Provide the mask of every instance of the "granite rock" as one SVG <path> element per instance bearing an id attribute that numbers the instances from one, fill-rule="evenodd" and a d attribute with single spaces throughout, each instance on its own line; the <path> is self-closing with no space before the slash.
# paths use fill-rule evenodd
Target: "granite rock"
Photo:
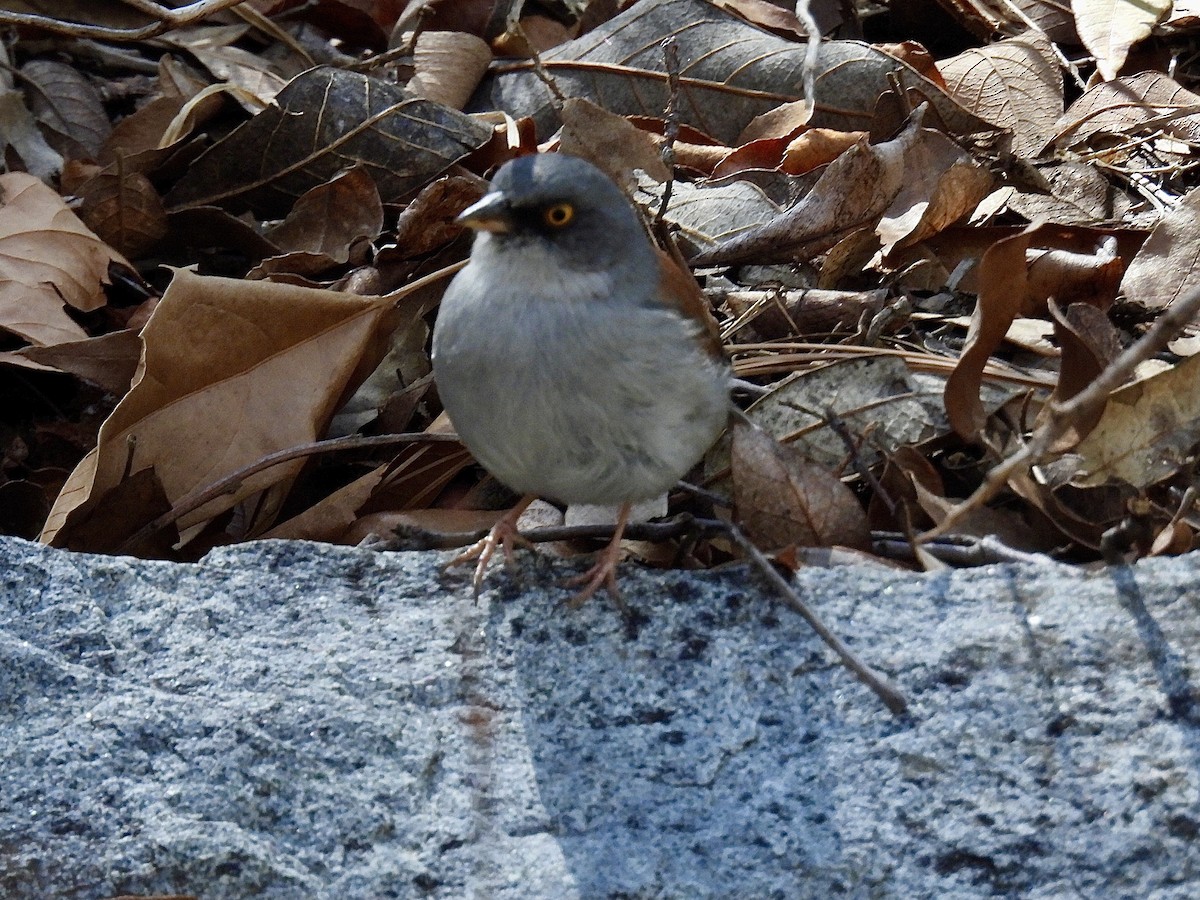
<path id="1" fill-rule="evenodd" d="M 898 720 L 745 568 L 711 573 L 650 572 L 623 566 L 621 585 L 640 617 L 632 628 L 605 598 L 568 611 L 556 581 L 572 567 L 525 555 L 515 572 L 492 572 L 477 604 L 459 572 L 442 575 L 437 554 L 384 553 L 295 542 L 264 542 L 217 550 L 195 566 L 78 555 L 0 537 L 0 895 L 11 900 L 173 894 L 218 898 L 1157 898 L 1200 897 L 1200 701 L 1194 665 L 1200 648 L 1200 580 L 1194 555 L 1093 572 L 1055 565 L 1006 565 L 922 575 L 869 567 L 802 570 L 795 585 L 833 628 L 907 693 L 912 711 Z"/>

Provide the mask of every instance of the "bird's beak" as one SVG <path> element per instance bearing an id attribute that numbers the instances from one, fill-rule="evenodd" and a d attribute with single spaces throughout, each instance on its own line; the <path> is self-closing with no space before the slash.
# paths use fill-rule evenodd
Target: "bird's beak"
<path id="1" fill-rule="evenodd" d="M 506 233 L 512 230 L 515 223 L 508 199 L 503 192 L 491 192 L 462 212 L 455 220 L 459 224 L 477 230 L 498 233 Z"/>

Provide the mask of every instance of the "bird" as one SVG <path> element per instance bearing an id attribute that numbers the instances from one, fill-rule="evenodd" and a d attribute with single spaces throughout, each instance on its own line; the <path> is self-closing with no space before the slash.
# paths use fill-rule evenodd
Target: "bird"
<path id="1" fill-rule="evenodd" d="M 583 586 L 571 604 L 580 605 L 602 586 L 620 603 L 616 577 L 621 538 L 634 503 L 662 496 L 703 457 L 729 422 L 731 373 L 716 324 L 696 281 L 679 256 L 666 253 L 653 242 L 639 214 L 619 186 L 591 162 L 561 153 L 540 153 L 511 159 L 496 172 L 485 195 L 456 218 L 475 233 L 468 261 L 448 286 L 439 305 L 432 342 L 432 368 L 440 401 L 462 443 L 490 474 L 523 497 L 482 539 L 447 564 L 476 563 L 473 582 L 477 596 L 489 561 L 499 547 L 507 559 L 522 542 L 515 524 L 526 507 L 538 496 L 562 503 L 620 506 L 613 537 L 589 570 L 571 581 Z"/>

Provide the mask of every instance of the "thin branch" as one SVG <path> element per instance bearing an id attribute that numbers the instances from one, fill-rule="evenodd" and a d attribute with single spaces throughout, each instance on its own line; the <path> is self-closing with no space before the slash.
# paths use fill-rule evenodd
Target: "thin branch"
<path id="1" fill-rule="evenodd" d="M 665 214 L 671 199 L 673 189 L 675 165 L 675 146 L 680 128 L 678 103 L 680 92 L 680 79 L 678 45 L 674 37 L 670 36 L 661 42 L 669 89 L 668 101 L 664 111 L 664 142 L 660 151 L 662 161 L 667 170 L 667 181 L 655 216 L 654 227 L 656 231 L 662 229 Z"/>
<path id="2" fill-rule="evenodd" d="M 820 638 L 837 654 L 843 665 L 847 668 L 877 695 L 895 716 L 902 716 L 907 713 L 908 705 L 904 695 L 884 676 L 874 670 L 857 656 L 842 640 L 827 627 L 814 610 L 808 606 L 759 549 L 735 525 L 729 525 L 727 533 L 751 562 L 774 588 L 780 600 L 807 621 Z"/>
<path id="3" fill-rule="evenodd" d="M 173 29 L 190 25 L 215 13 L 238 5 L 246 0 L 200 0 L 178 9 L 171 9 L 147 0 L 122 0 L 126 5 L 157 20 L 153 23 L 139 28 L 117 28 L 66 21 L 40 14 L 0 11 L 0 25 L 11 25 L 32 27 L 80 38 L 121 41 L 138 41 L 153 37 Z"/>

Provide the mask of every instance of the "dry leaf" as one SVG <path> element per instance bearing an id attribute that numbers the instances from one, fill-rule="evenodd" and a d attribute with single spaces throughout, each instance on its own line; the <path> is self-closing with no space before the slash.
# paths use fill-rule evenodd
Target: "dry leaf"
<path id="1" fill-rule="evenodd" d="M 83 201 L 78 215 L 103 240 L 126 256 L 137 258 L 155 246 L 168 233 L 167 215 L 160 196 L 146 176 L 136 171 L 123 171 L 123 167 L 114 165 L 106 169 L 91 163 L 71 159 L 63 169 L 62 189 L 79 197 Z"/>
<path id="2" fill-rule="evenodd" d="M 18 353 L 36 363 L 73 375 L 98 386 L 115 395 L 122 396 L 128 391 L 138 365 L 142 347 L 138 334 L 131 330 L 123 330 L 75 342 L 66 342 L 44 347 L 27 347 Z"/>
<path id="3" fill-rule="evenodd" d="M 924 105 L 914 113 L 907 127 L 896 139 L 872 146 L 861 140 L 831 163 L 805 197 L 777 216 L 697 255 L 692 261 L 696 265 L 729 264 L 754 259 L 758 261 L 812 255 L 818 250 L 833 245 L 839 236 L 876 219 L 896 201 L 907 184 L 916 180 L 922 186 L 906 192 L 900 204 L 908 214 L 925 202 L 911 195 L 915 192 L 926 198 L 936 190 L 943 174 L 968 157 L 943 134 L 923 127 L 921 123 L 928 107 Z"/>
<path id="4" fill-rule="evenodd" d="M 25 105 L 21 94 L 13 90 L 0 90 L 0 152 L 11 147 L 31 174 L 41 179 L 49 179 L 61 171 L 64 161 L 62 156 L 49 145 L 35 123 L 32 115 Z"/>
<path id="5" fill-rule="evenodd" d="M 1035 156 L 1055 134 L 1055 125 L 1063 110 L 1063 85 L 1061 72 L 1051 44 L 1042 34 L 1032 31 L 1018 37 L 1008 38 L 982 48 L 973 48 L 938 64 L 950 92 L 961 104 L 989 122 L 1013 132 L 1013 151 L 1021 156 Z"/>
<path id="6" fill-rule="evenodd" d="M 50 143 L 66 157 L 94 159 L 112 129 L 100 93 L 88 78 L 71 66 L 53 60 L 35 59 L 24 64 L 20 71 L 29 99 L 30 108 L 36 116 L 51 132 Z"/>
<path id="7" fill-rule="evenodd" d="M 1080 486 L 1097 486 L 1112 480 L 1124 481 L 1136 488 L 1145 488 L 1170 476 L 1186 463 L 1200 440 L 1200 356 L 1194 356 L 1161 373 L 1126 386 L 1112 394 L 1098 423 L 1073 451 L 1079 458 L 1079 473 L 1071 483 Z"/>
<path id="8" fill-rule="evenodd" d="M 1050 399 L 1053 404 L 1065 402 L 1091 384 L 1121 350 L 1120 336 L 1104 311 L 1096 306 L 1084 303 L 1072 303 L 1065 311 L 1052 300 L 1048 307 L 1054 322 L 1055 337 L 1061 350 L 1059 378 Z M 1061 452 L 1075 445 L 1092 430 L 1103 414 L 1103 406 L 1069 423 L 1060 437 L 1050 449 L 1054 452 Z"/>
<path id="9" fill-rule="evenodd" d="M 1178 110 L 1200 107 L 1200 96 L 1186 89 L 1168 75 L 1150 71 L 1122 77 L 1092 87 L 1073 103 L 1056 125 L 1057 134 L 1055 145 L 1061 149 L 1089 142 L 1098 135 L 1105 134 L 1120 136 L 1134 133 L 1161 117 L 1163 121 L 1159 125 L 1166 134 L 1187 141 L 1200 141 L 1200 114 L 1173 116 Z"/>
<path id="10" fill-rule="evenodd" d="M 267 216 L 287 210 L 303 193 L 323 183 L 356 161 L 368 167 L 385 202 L 393 202 L 421 187 L 492 137 L 492 128 L 458 112 L 414 96 L 376 77 L 320 66 L 295 77 L 279 95 L 276 102 L 202 155 L 168 195 L 168 204 L 179 207 L 209 205 L 245 207 Z"/>
<path id="11" fill-rule="evenodd" d="M 1114 79 L 1121 70 L 1132 47 L 1149 36 L 1154 25 L 1166 18 L 1172 7 L 1171 0 L 1072 0 L 1071 4 L 1078 33 L 1083 43 L 1095 58 L 1100 76 L 1106 81 Z"/>
<path id="12" fill-rule="evenodd" d="M 736 519 L 754 543 L 768 549 L 777 549 L 792 545 L 829 547 L 835 545 L 864 549 L 870 547 L 870 533 L 864 511 L 851 491 L 829 470 L 806 460 L 798 450 L 780 444 L 759 428 L 740 422 L 734 426 L 731 451 Z"/>
<path id="13" fill-rule="evenodd" d="M 486 41 L 474 35 L 458 31 L 426 31 L 419 33 L 414 54 L 415 75 L 408 82 L 407 88 L 417 95 L 451 108 L 461 110 L 474 92 L 492 60 L 492 52 Z"/>
<path id="14" fill-rule="evenodd" d="M 966 440 L 975 440 L 987 419 L 979 394 L 984 368 L 1017 316 L 1041 312 L 1048 294 L 1067 287 L 1077 296 L 1086 296 L 1093 304 L 1105 310 L 1111 302 L 1121 263 L 1113 247 L 1103 240 L 1087 259 L 1092 266 L 1079 266 L 1079 254 L 1059 251 L 1047 264 L 1047 271 L 1036 281 L 1030 277 L 1030 266 L 1049 254 L 1028 252 L 1032 244 L 1073 248 L 1081 236 L 1070 230 L 1048 225 L 1033 225 L 1012 236 L 995 242 L 983 255 L 978 272 L 978 298 L 960 358 L 947 381 L 944 396 L 947 413 L 954 430 Z M 1084 274 L 1082 287 L 1074 281 L 1081 268 Z M 1059 286 L 1048 291 L 1047 285 Z"/>
<path id="15" fill-rule="evenodd" d="M 76 468 L 56 502 L 40 539 L 58 545 L 71 544 L 77 509 L 113 489 L 130 476 L 152 467 L 170 502 L 272 452 L 320 438 L 342 394 L 375 366 L 395 302 L 385 298 L 365 298 L 267 283 L 203 277 L 179 270 L 143 332 L 145 350 L 136 383 L 100 429 L 99 444 Z M 179 520 L 180 530 L 201 524 L 245 499 L 261 494 L 257 518 L 246 529 L 252 534 L 275 516 L 286 488 L 304 463 L 300 460 L 269 469 L 245 480 L 235 492 L 220 497 Z M 154 517 L 145 509 L 144 522 Z"/>
<path id="16" fill-rule="evenodd" d="M 283 222 L 267 231 L 265 236 L 285 253 L 264 260 L 248 274 L 249 278 L 260 278 L 281 272 L 312 276 L 352 261 L 352 254 L 357 251 L 360 265 L 370 245 L 381 233 L 383 225 L 383 207 L 373 180 L 363 166 L 356 166 L 339 174 L 325 184 L 315 187 L 300 197 Z"/>
<path id="17" fill-rule="evenodd" d="M 0 208 L 0 327 L 40 346 L 86 339 L 87 333 L 64 311 L 64 303 L 84 313 L 98 308 L 107 302 L 101 285 L 109 284 L 109 268 L 113 263 L 129 267 L 128 263 L 87 228 L 66 206 L 60 196 L 33 176 L 23 173 L 0 174 L 0 192 L 3 204 Z"/>
<path id="18" fill-rule="evenodd" d="M 560 137 L 560 152 L 585 158 L 603 170 L 615 181 L 628 189 L 634 184 L 632 171 L 641 168 L 653 181 L 664 182 L 671 176 L 660 156 L 661 139 L 638 128 L 627 120 L 605 110 L 586 100 L 569 98 L 563 105 L 562 115 L 563 125 Z"/>
<path id="19" fill-rule="evenodd" d="M 1177 206 L 1163 217 L 1132 261 L 1122 280 L 1121 287 L 1127 301 L 1148 309 L 1161 309 L 1193 289 L 1200 274 L 1200 189 L 1194 189 L 1187 194 Z"/>

